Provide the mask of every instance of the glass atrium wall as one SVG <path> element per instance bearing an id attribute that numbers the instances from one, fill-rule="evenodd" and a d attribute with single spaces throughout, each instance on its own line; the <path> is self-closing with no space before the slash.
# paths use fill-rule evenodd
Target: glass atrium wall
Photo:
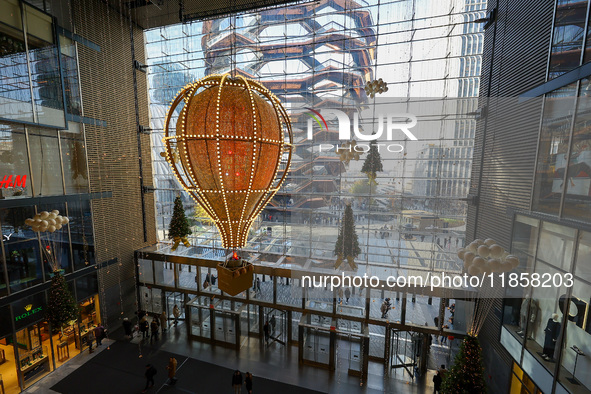
<path id="1" fill-rule="evenodd" d="M 425 98 L 424 108 L 445 98 L 476 98 L 478 93 L 483 35 L 480 23 L 471 22 L 484 16 L 485 3 L 466 0 L 435 2 L 418 0 L 383 2 L 343 0 L 311 3 L 242 14 L 236 17 L 186 23 L 145 31 L 149 70 L 150 106 L 159 236 L 164 242 L 172 212 L 172 202 L 181 189 L 161 155 L 164 119 L 169 102 L 184 85 L 212 73 L 228 72 L 233 67 L 262 82 L 278 96 L 291 114 L 296 145 L 290 173 L 281 190 L 253 226 L 246 249 L 271 255 L 296 257 L 304 263 L 311 258 L 320 269 L 334 266 L 333 252 L 339 223 L 346 203 L 352 203 L 362 253 L 356 260 L 357 264 L 385 268 L 395 266 L 411 268 L 457 270 L 455 253 L 464 243 L 466 206 L 464 200 L 469 186 L 475 119 L 467 114 L 476 110 L 475 101 L 465 100 L 458 105 L 464 115 L 451 120 L 433 117 L 418 141 L 403 141 L 404 152 L 381 152 L 384 171 L 377 173 L 377 185 L 371 185 L 361 169 L 367 154 L 362 154 L 359 160 L 343 163 L 335 152 L 319 152 L 314 142 L 339 143 L 325 131 L 320 131 L 312 141 L 306 139 L 307 117 L 294 110 L 301 107 L 347 109 L 364 109 L 378 101 L 385 103 L 409 99 Z M 179 248 L 175 253 L 216 259 L 221 244 L 216 230 L 196 206 L 194 212 L 191 199 L 182 192 L 187 213 L 194 216 L 191 249 Z M 372 99 L 362 89 L 366 82 L 381 78 L 388 83 L 389 91 Z M 233 34 L 237 36 L 235 46 L 231 45 Z"/>

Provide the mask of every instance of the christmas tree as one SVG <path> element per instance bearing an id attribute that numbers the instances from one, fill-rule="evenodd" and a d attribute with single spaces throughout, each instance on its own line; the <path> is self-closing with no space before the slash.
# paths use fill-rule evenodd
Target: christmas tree
<path id="1" fill-rule="evenodd" d="M 59 271 L 56 271 L 51 281 L 48 306 L 46 314 L 46 319 L 50 321 L 52 327 L 60 329 L 70 321 L 78 319 L 79 309 L 78 305 L 69 289 L 64 277 L 63 277 Z"/>
<path id="2" fill-rule="evenodd" d="M 187 217 L 186 217 L 184 209 L 180 196 L 175 197 L 172 220 L 171 218 L 169 229 L 168 238 L 174 240 L 174 245 L 172 248 L 173 252 L 177 247 L 181 241 L 186 246 L 190 246 L 190 245 L 186 237 L 191 234 L 190 226 Z"/>
<path id="3" fill-rule="evenodd" d="M 334 255 L 338 256 L 335 268 L 338 268 L 342 263 L 344 259 L 347 259 L 352 268 L 355 269 L 356 267 L 354 260 L 361 252 L 355 228 L 353 212 L 350 204 L 347 204 L 344 213 L 336 244 L 335 243 Z"/>
<path id="4" fill-rule="evenodd" d="M 365 173 L 371 181 L 375 181 L 377 174 L 375 173 L 383 171 L 383 167 L 380 155 L 375 140 L 371 142 L 369 151 L 362 168 L 361 172 Z"/>
<path id="5" fill-rule="evenodd" d="M 447 394 L 485 393 L 486 389 L 484 377 L 484 370 L 482 362 L 481 348 L 476 337 L 467 336 L 461 344 L 459 352 L 456 357 L 454 365 L 446 375 L 442 385 L 442 393 Z"/>

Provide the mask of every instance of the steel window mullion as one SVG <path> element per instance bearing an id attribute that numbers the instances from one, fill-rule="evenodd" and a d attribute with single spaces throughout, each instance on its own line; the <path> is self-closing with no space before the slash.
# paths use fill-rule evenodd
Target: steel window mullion
<path id="1" fill-rule="evenodd" d="M 546 69 L 545 81 L 547 82 L 549 79 L 550 63 L 552 54 L 552 50 L 554 35 L 554 28 L 556 17 L 557 5 L 558 1 L 555 1 L 555 6 L 554 4 L 553 11 L 552 22 L 551 24 L 552 28 L 550 33 L 550 37 L 548 49 L 548 55 Z"/>
<path id="2" fill-rule="evenodd" d="M 560 203 L 559 207 L 558 216 L 562 218 L 563 214 L 564 203 L 566 199 L 568 180 L 569 165 L 571 161 L 571 157 L 570 156 L 572 148 L 572 143 L 575 123 L 577 114 L 577 110 L 579 98 L 579 89 L 581 84 L 579 79 L 576 84 L 575 92 L 574 109 L 573 113 L 571 116 L 571 124 L 570 126 L 568 142 L 566 158 L 566 165 L 563 177 L 562 192 L 560 199 Z"/>
<path id="3" fill-rule="evenodd" d="M 22 1 L 19 2 L 21 13 L 21 21 L 23 28 L 23 34 L 25 46 L 25 50 L 27 66 L 27 70 L 29 82 L 29 87 L 31 98 L 31 102 L 33 114 L 33 123 L 39 123 L 38 116 L 36 108 L 32 77 L 31 70 L 31 66 L 29 50 L 28 43 L 26 18 L 25 15 L 25 3 Z"/>
<path id="4" fill-rule="evenodd" d="M 590 8 L 588 3 L 587 5 L 587 9 L 585 19 L 585 23 L 583 33 L 583 37 L 581 51 L 580 60 L 579 65 L 580 65 L 584 64 L 585 50 L 587 43 L 588 32 L 589 24 Z"/>

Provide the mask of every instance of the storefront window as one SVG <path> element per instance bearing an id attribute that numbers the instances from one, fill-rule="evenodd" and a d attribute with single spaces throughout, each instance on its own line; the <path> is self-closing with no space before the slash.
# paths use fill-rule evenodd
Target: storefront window
<path id="1" fill-rule="evenodd" d="M 579 243 L 576 254 L 574 284 L 571 290 L 570 297 L 562 297 L 563 304 L 561 309 L 568 318 L 566 325 L 566 332 L 564 344 L 562 348 L 562 359 L 560 373 L 560 381 L 565 388 L 572 392 L 576 392 L 576 387 L 582 385 L 591 390 L 591 376 L 588 372 L 591 368 L 591 361 L 587 355 L 591 353 L 591 316 L 589 316 L 589 305 L 591 301 L 591 275 L 589 275 L 589 264 L 591 256 L 591 234 L 587 232 L 579 232 Z"/>
<path id="2" fill-rule="evenodd" d="M 540 394 L 542 393 L 537 387 L 527 374 L 525 374 L 521 368 L 515 363 L 513 363 L 513 370 L 511 384 L 510 394 Z"/>
<path id="3" fill-rule="evenodd" d="M 574 246 L 576 230 L 571 228 L 550 223 L 544 222 L 540 233 L 539 248 L 537 258 L 549 264 L 568 272 L 570 273 Z M 542 272 L 536 267 L 536 272 Z"/>
<path id="4" fill-rule="evenodd" d="M 529 256 L 535 257 L 538 236 L 539 224 L 538 220 L 519 215 L 516 218 L 513 231 L 512 252 L 520 251 Z"/>
<path id="5" fill-rule="evenodd" d="M 97 274 L 95 273 L 93 274 L 84 276 L 76 279 L 76 293 L 78 300 L 82 300 L 88 298 L 90 295 L 98 293 L 98 283 Z"/>
<path id="6" fill-rule="evenodd" d="M 64 79 L 64 87 L 66 95 L 66 105 L 68 114 L 77 115 L 81 115 L 81 107 L 80 90 L 77 65 L 76 60 L 76 54 L 75 43 L 70 39 L 60 35 L 59 38 L 60 42 L 61 58 L 62 72 Z"/>
<path id="7" fill-rule="evenodd" d="M 573 83 L 548 94 L 545 99 L 538 155 L 538 159 L 534 189 L 533 210 L 558 215 L 560 210 L 560 204 L 564 186 L 565 172 L 568 162 L 568 150 L 572 119 L 571 114 L 575 105 L 576 83 Z"/>
<path id="8" fill-rule="evenodd" d="M 35 214 L 33 207 L 24 207 L 20 208 L 4 209 L 0 210 L 0 217 L 6 261 L 6 266 L 11 293 L 43 282 L 43 262 L 40 258 L 40 246 L 37 234 L 32 231 L 30 227 L 24 224 L 25 219 L 33 217 Z"/>
<path id="9" fill-rule="evenodd" d="M 64 195 L 62 179 L 62 173 L 58 141 L 58 132 L 54 130 L 49 130 L 34 128 L 28 128 L 29 140 L 29 146 L 34 185 L 34 191 L 36 196 L 59 195 Z"/>
<path id="10" fill-rule="evenodd" d="M 5 278 L 6 271 L 5 264 L 5 260 L 3 256 L 0 256 L 0 297 L 7 295 L 7 291 L 8 287 Z"/>
<path id="11" fill-rule="evenodd" d="M 68 225 L 69 227 L 73 254 L 72 258 L 74 263 L 74 269 L 77 270 L 96 264 L 92 219 L 90 203 L 88 200 L 80 200 L 67 203 L 67 210 L 70 221 Z"/>
<path id="12" fill-rule="evenodd" d="M 28 72 L 26 49 L 24 38 L 20 5 L 18 0 L 5 0 L 0 6 L 0 104 L 3 110 L 0 117 L 10 120 L 32 122 L 34 121 L 29 77 Z"/>
<path id="13" fill-rule="evenodd" d="M 591 233 L 581 231 L 579 235 L 579 242 L 577 252 L 577 257 L 575 267 L 575 276 L 576 276 L 589 283 L 591 283 L 591 266 L 589 263 L 591 260 Z"/>
<path id="14" fill-rule="evenodd" d="M 53 273 L 55 267 L 60 270 L 63 270 L 65 275 L 72 272 L 70 247 L 70 242 L 67 225 L 51 233 L 48 231 L 39 233 L 41 243 L 43 264 L 45 268 L 46 278 L 49 278 L 49 274 Z M 58 210 L 61 215 L 65 215 L 65 203 L 58 203 L 60 204 L 40 205 L 37 208 L 37 212 Z"/>
<path id="15" fill-rule="evenodd" d="M 30 197 L 32 194 L 32 180 L 30 174 L 27 150 L 25 128 L 20 126 L 4 124 L 0 123 L 0 173 L 2 177 L 7 176 L 12 176 L 13 183 L 13 187 L 3 188 L 0 189 L 0 196 L 4 198 L 13 197 Z"/>
<path id="16" fill-rule="evenodd" d="M 33 86 L 34 100 L 38 123 L 43 124 L 63 127 L 65 123 L 61 75 L 59 65 L 57 46 L 55 41 L 51 16 L 45 14 L 25 4 L 24 6 L 25 14 L 31 76 Z"/>
<path id="17" fill-rule="evenodd" d="M 591 101 L 591 80 L 587 79 L 581 80 L 577 109 L 570 150 L 566 183 L 567 185 L 565 199 L 563 206 L 563 216 L 572 219 L 589 221 L 591 217 Z"/>
<path id="18" fill-rule="evenodd" d="M 528 323 L 528 337 L 526 343 L 526 347 L 535 358 L 551 372 L 554 371 L 555 364 L 560 352 L 561 327 L 563 319 L 563 315 L 559 300 L 568 294 L 568 288 L 563 280 L 564 271 L 559 270 L 539 260 L 536 263 L 535 272 L 541 274 L 543 282 L 546 277 L 551 278 L 552 284 L 547 287 L 541 286 L 533 288 L 531 293 L 530 316 L 533 316 Z"/>
<path id="19" fill-rule="evenodd" d="M 571 70 L 580 65 L 581 59 L 582 42 L 583 42 L 587 1 L 575 0 L 558 0 L 556 3 L 556 11 L 551 52 L 549 78 L 553 79 Z"/>
<path id="20" fill-rule="evenodd" d="M 66 189 L 66 194 L 83 193 L 88 193 L 88 178 L 86 158 L 86 151 L 82 129 L 82 125 L 72 122 L 68 122 L 69 130 L 60 132 L 60 137 L 64 174 L 64 181 Z"/>

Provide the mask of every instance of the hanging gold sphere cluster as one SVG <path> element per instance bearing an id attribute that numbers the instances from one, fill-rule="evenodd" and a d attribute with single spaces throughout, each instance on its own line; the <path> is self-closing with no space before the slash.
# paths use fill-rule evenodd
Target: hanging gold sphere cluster
<path id="1" fill-rule="evenodd" d="M 56 231 L 61 229 L 63 225 L 69 224 L 69 217 L 60 215 L 59 210 L 54 210 L 50 212 L 43 211 L 35 215 L 31 218 L 27 218 L 25 221 L 25 225 L 31 226 L 32 231 L 37 232 L 47 232 L 52 233 Z"/>
<path id="2" fill-rule="evenodd" d="M 365 87 L 364 88 L 366 92 L 366 94 L 372 98 L 374 98 L 376 94 L 380 94 L 388 91 L 388 88 L 387 83 L 382 80 L 382 78 L 377 79 L 379 80 L 374 80 L 366 83 Z"/>
<path id="3" fill-rule="evenodd" d="M 257 216 L 279 189 L 285 179 L 291 159 L 293 139 L 290 120 L 279 99 L 260 83 L 240 76 L 233 77 L 229 74 L 208 76 L 183 88 L 172 102 L 166 118 L 164 143 L 166 148 L 166 159 L 183 187 L 207 213 L 214 221 L 220 232 L 224 248 L 242 248 L 246 243 L 248 232 Z"/>
<path id="4" fill-rule="evenodd" d="M 339 159 L 347 165 L 352 160 L 358 161 L 360 157 L 361 153 L 356 151 L 354 147 L 358 144 L 356 140 L 351 140 L 353 141 L 348 141 L 341 145 L 338 150 Z"/>
<path id="5" fill-rule="evenodd" d="M 465 248 L 461 248 L 458 252 L 458 257 L 464 261 L 464 268 L 467 273 L 472 276 L 492 273 L 495 272 L 508 272 L 515 268 L 519 265 L 519 261 L 518 257 L 511 255 L 501 246 L 497 244 L 494 240 L 489 238 L 485 240 L 480 239 L 476 239 Z"/>

